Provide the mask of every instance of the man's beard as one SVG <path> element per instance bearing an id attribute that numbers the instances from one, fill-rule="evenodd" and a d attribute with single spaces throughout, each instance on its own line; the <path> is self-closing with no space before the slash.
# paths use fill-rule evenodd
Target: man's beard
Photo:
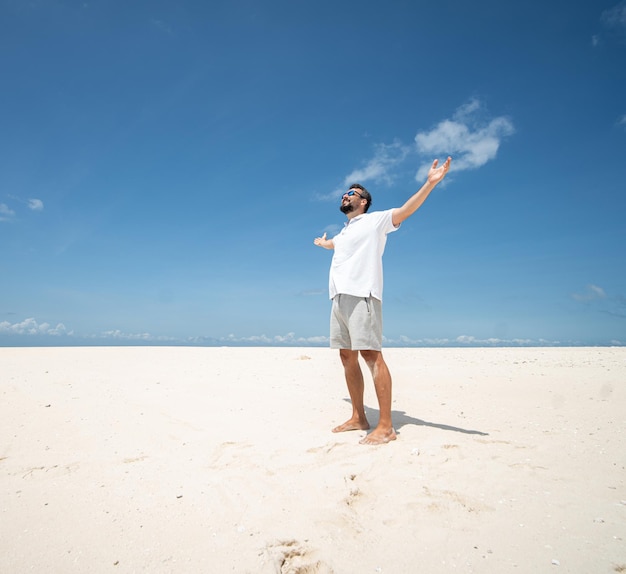
<path id="1" fill-rule="evenodd" d="M 342 204 L 339 209 L 342 213 L 347 214 L 354 210 L 354 205 L 351 204 L 353 203 L 345 203 L 347 204 Z"/>

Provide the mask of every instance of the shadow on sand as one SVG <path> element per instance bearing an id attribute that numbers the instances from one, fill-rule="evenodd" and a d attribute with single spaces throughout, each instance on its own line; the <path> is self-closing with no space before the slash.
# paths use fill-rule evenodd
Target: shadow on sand
<path id="1" fill-rule="evenodd" d="M 431 422 L 409 416 L 405 411 L 392 410 L 392 417 L 393 425 L 397 433 L 401 428 L 406 425 L 425 426 L 435 428 L 442 430 L 482 436 L 488 436 L 488 433 L 472 429 L 467 429 L 439 423 Z M 365 406 L 366 415 L 372 428 L 375 427 L 379 417 L 379 410 Z M 350 403 L 350 399 L 343 399 L 347 402 Z"/>

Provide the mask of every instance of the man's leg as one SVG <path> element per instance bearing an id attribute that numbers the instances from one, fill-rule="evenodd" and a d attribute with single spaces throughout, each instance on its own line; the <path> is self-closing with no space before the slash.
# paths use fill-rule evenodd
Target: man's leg
<path id="1" fill-rule="evenodd" d="M 360 441 L 363 444 L 383 444 L 396 439 L 396 434 L 392 424 L 391 412 L 392 392 L 392 380 L 387 366 L 380 351 L 364 350 L 361 353 L 372 374 L 378 401 L 380 414 L 377 427 L 369 434 Z"/>
<path id="2" fill-rule="evenodd" d="M 334 428 L 332 432 L 341 432 L 353 430 L 368 430 L 370 426 L 365 415 L 363 399 L 364 395 L 364 381 L 358 358 L 358 351 L 354 351 L 347 349 L 340 349 L 340 357 L 344 367 L 345 377 L 352 405 L 352 415 L 350 419 L 344 423 Z"/>

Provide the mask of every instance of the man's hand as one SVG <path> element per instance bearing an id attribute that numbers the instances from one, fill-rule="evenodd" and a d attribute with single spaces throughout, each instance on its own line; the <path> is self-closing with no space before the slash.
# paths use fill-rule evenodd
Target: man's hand
<path id="1" fill-rule="evenodd" d="M 326 249 L 334 249 L 334 244 L 332 240 L 333 239 L 326 239 L 326 233 L 321 237 L 315 238 L 314 240 L 314 244 L 318 246 L 320 246 Z"/>
<path id="2" fill-rule="evenodd" d="M 449 169 L 451 161 L 451 157 L 448 157 L 446 161 L 439 167 L 437 167 L 438 163 L 438 159 L 435 159 L 428 173 L 427 179 L 428 183 L 433 185 L 437 185 L 446 175 Z"/>

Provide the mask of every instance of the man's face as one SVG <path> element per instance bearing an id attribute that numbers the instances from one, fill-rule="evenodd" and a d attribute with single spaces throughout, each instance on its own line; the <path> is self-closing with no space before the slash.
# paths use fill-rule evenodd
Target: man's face
<path id="1" fill-rule="evenodd" d="M 342 213 L 347 214 L 352 212 L 357 209 L 361 206 L 362 198 L 359 193 L 357 189 L 352 189 L 347 192 L 343 194 L 340 209 Z"/>

